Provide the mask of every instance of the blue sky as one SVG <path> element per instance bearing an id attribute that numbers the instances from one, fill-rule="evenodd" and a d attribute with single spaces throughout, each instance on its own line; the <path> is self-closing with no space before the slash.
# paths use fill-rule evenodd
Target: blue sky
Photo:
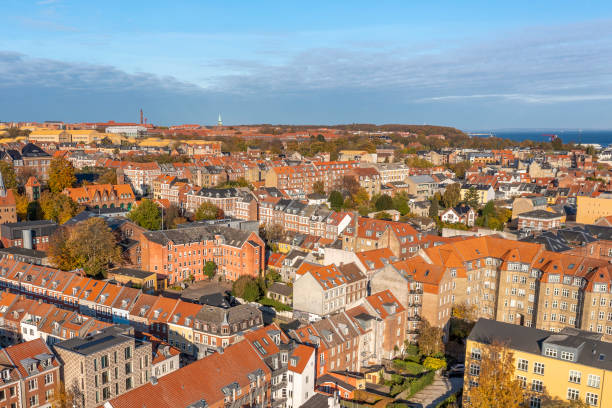
<path id="1" fill-rule="evenodd" d="M 152 123 L 160 124 L 194 123 L 213 124 L 219 111 L 227 124 L 262 123 L 333 124 L 338 123 L 422 123 L 450 125 L 466 129 L 540 127 L 612 128 L 612 2 L 606 1 L 317 1 L 160 1 L 0 0 L 0 120 L 135 121 L 141 106 Z"/>

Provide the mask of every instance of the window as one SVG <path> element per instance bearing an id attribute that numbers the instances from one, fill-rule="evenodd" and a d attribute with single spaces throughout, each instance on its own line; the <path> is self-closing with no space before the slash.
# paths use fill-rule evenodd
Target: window
<path id="1" fill-rule="evenodd" d="M 127 359 L 131 358 L 131 349 L 130 347 L 126 347 L 124 351 L 125 359 Z"/>
<path id="2" fill-rule="evenodd" d="M 578 400 L 579 398 L 579 390 L 568 388 L 567 393 L 567 399 L 570 400 Z"/>
<path id="3" fill-rule="evenodd" d="M 108 355 L 105 355 L 101 357 L 101 368 L 103 369 L 109 366 L 109 360 Z"/>
<path id="4" fill-rule="evenodd" d="M 471 358 L 475 360 L 481 360 L 481 350 L 477 348 L 472 348 L 471 353 Z"/>
<path id="5" fill-rule="evenodd" d="M 545 349 L 545 355 L 551 357 L 557 357 L 557 350 L 553 348 L 547 347 Z"/>
<path id="6" fill-rule="evenodd" d="M 543 390 L 543 382 L 540 380 L 534 379 L 532 382 L 532 386 L 531 390 L 535 392 L 542 392 Z"/>
<path id="7" fill-rule="evenodd" d="M 36 378 L 31 380 L 28 383 L 28 389 L 31 390 L 36 390 L 38 387 L 38 383 Z"/>
<path id="8" fill-rule="evenodd" d="M 543 375 L 544 373 L 544 363 L 535 362 L 534 365 L 534 373 L 537 374 Z"/>
<path id="9" fill-rule="evenodd" d="M 53 373 L 49 373 L 45 375 L 44 379 L 44 383 L 45 385 L 53 383 L 54 379 L 53 378 Z"/>
<path id="10" fill-rule="evenodd" d="M 104 387 L 102 391 L 102 396 L 103 400 L 109 399 L 111 397 L 110 388 L 111 387 Z"/>
<path id="11" fill-rule="evenodd" d="M 471 365 L 470 363 L 470 375 L 474 376 L 478 376 L 480 373 L 480 366 L 477 364 L 472 363 Z"/>
<path id="12" fill-rule="evenodd" d="M 540 397 L 531 397 L 529 407 L 532 408 L 540 408 L 541 406 L 541 401 Z"/>
<path id="13" fill-rule="evenodd" d="M 527 378 L 523 376 L 517 376 L 517 379 L 521 387 L 521 388 L 525 389 L 527 384 Z"/>
<path id="14" fill-rule="evenodd" d="M 563 351 L 561 354 L 561 359 L 569 361 L 573 361 L 574 359 L 574 353 Z"/>
<path id="15" fill-rule="evenodd" d="M 518 370 L 524 371 L 528 371 L 528 367 L 529 363 L 528 360 L 520 359 L 518 361 Z"/>
<path id="16" fill-rule="evenodd" d="M 29 407 L 34 407 L 38 405 L 38 396 L 36 395 L 34 395 L 29 397 Z"/>
<path id="17" fill-rule="evenodd" d="M 593 406 L 597 406 L 598 404 L 598 395 L 593 393 L 587 392 L 586 395 L 586 403 L 589 405 Z"/>
<path id="18" fill-rule="evenodd" d="M 591 374 L 588 375 L 588 380 L 587 384 L 589 387 L 598 388 L 600 387 L 600 376 Z"/>
<path id="19" fill-rule="evenodd" d="M 128 390 L 132 388 L 132 379 L 133 378 L 130 377 L 126 378 L 125 382 L 126 386 L 125 385 L 126 390 Z"/>
<path id="20" fill-rule="evenodd" d="M 131 363 L 126 363 L 125 366 L 125 372 L 126 376 L 127 374 L 131 374 L 132 370 L 132 366 Z"/>
<path id="21" fill-rule="evenodd" d="M 581 373 L 580 371 L 570 370 L 569 373 L 569 379 L 568 381 L 572 383 L 580 384 L 581 380 Z"/>

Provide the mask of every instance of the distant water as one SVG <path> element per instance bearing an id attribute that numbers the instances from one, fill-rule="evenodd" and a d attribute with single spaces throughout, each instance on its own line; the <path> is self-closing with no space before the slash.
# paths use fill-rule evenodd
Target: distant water
<path id="1" fill-rule="evenodd" d="M 563 142 L 586 143 L 596 143 L 605 147 L 612 143 L 612 130 L 585 130 L 581 131 L 577 130 L 541 130 L 521 129 L 513 130 L 498 130 L 470 131 L 467 133 L 491 133 L 497 137 L 519 141 L 527 140 L 538 141 L 550 141 L 550 134 L 556 134 Z"/>

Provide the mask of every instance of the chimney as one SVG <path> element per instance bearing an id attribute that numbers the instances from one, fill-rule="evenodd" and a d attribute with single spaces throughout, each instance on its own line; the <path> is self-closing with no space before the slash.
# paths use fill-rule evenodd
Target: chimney
<path id="1" fill-rule="evenodd" d="M 143 124 L 143 111 L 141 107 L 140 112 L 140 124 Z"/>

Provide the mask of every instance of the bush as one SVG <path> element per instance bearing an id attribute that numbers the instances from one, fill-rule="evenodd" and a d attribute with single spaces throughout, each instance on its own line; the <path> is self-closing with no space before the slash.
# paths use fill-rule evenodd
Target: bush
<path id="1" fill-rule="evenodd" d="M 427 357 L 423 363 L 424 367 L 429 370 L 436 371 L 440 369 L 445 369 L 447 365 L 446 361 L 445 360 L 441 358 Z"/>
<path id="2" fill-rule="evenodd" d="M 270 298 L 265 297 L 261 299 L 260 298 L 259 303 L 265 306 L 269 306 L 273 307 L 276 311 L 291 311 L 292 309 L 291 307 L 275 300 Z"/>
<path id="3" fill-rule="evenodd" d="M 395 360 L 393 362 L 395 368 L 404 372 L 408 374 L 415 375 L 422 373 L 425 370 L 423 366 L 413 361 Z"/>
<path id="4" fill-rule="evenodd" d="M 435 373 L 431 371 L 425 374 L 417 379 L 413 380 L 410 385 L 409 390 L 407 397 L 408 398 L 412 396 L 423 389 L 427 386 L 432 384 L 434 379 Z"/>

